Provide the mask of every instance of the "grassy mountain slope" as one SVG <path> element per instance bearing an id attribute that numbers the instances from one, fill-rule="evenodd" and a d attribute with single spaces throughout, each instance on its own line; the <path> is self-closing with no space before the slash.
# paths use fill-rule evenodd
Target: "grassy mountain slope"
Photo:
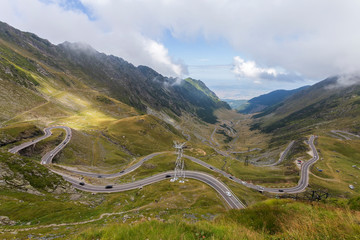
<path id="1" fill-rule="evenodd" d="M 227 104 L 219 100 L 200 80 L 185 80 L 179 82 L 175 79 L 162 76 L 150 68 L 143 66 L 136 67 L 120 58 L 103 54 L 84 44 L 74 44 L 66 42 L 57 46 L 30 33 L 25 33 L 15 29 L 4 23 L 0 24 L 0 126 L 12 129 L 24 123 L 36 126 L 40 129 L 45 126 L 58 124 L 70 126 L 74 131 L 74 139 L 67 149 L 58 157 L 57 162 L 65 164 L 76 164 L 80 166 L 93 165 L 107 169 L 112 167 L 116 169 L 121 168 L 136 156 L 141 156 L 152 151 L 161 151 L 171 149 L 174 140 L 184 141 L 183 134 L 163 121 L 160 113 L 157 117 L 143 114 L 149 109 L 164 113 L 172 118 L 172 125 L 176 125 L 182 114 L 186 114 L 187 118 L 198 119 L 213 123 L 217 121 L 212 111 L 219 108 L 229 108 Z M 22 139 L 12 139 L 8 136 L 4 136 L 10 138 L 1 142 L 5 145 Z M 145 124 L 139 125 L 139 119 L 132 117 L 142 115 Z M 46 148 L 36 150 L 39 156 L 44 152 Z"/>
<path id="2" fill-rule="evenodd" d="M 332 77 L 318 83 L 303 91 L 297 93 L 282 103 L 275 107 L 269 109 L 263 113 L 253 116 L 259 120 L 254 127 L 260 128 L 265 132 L 275 133 L 279 134 L 288 132 L 293 134 L 297 131 L 308 131 L 314 128 L 320 127 L 323 125 L 330 127 L 347 129 L 357 132 L 360 128 L 359 122 L 360 110 L 360 87 L 357 83 L 346 87 L 338 83 L 339 77 Z M 356 76 L 354 82 L 358 81 Z"/>
<path id="3" fill-rule="evenodd" d="M 127 238 L 144 239 L 243 239 L 356 239 L 360 231 L 359 226 L 355 223 L 359 218 L 358 214 L 353 215 L 352 211 L 327 206 L 320 204 L 316 204 L 312 208 L 308 204 L 296 202 L 279 200 L 271 200 L 256 205 L 243 211 L 231 211 L 218 218 L 211 222 L 205 221 L 198 221 L 195 223 L 178 219 L 172 219 L 163 223 L 159 221 L 150 221 L 142 220 L 136 221 L 133 225 L 119 224 L 114 224 L 97 229 L 89 228 L 82 233 L 78 234 L 74 239 L 90 239 L 94 238 L 107 239 L 123 239 Z M 333 226 L 330 230 L 327 226 Z"/>
<path id="4" fill-rule="evenodd" d="M 56 79 L 56 84 L 60 82 L 64 87 L 75 88 L 85 85 L 92 89 L 103 93 L 133 107 L 142 112 L 146 112 L 147 106 L 157 110 L 167 109 L 179 117 L 183 111 L 191 112 L 206 121 L 216 122 L 213 112 L 218 107 L 228 107 L 227 103 L 222 103 L 203 83 L 189 84 L 177 84 L 176 79 L 165 77 L 145 66 L 136 67 L 122 59 L 114 56 L 109 56 L 98 52 L 87 44 L 66 42 L 57 46 L 30 33 L 25 33 L 15 29 L 4 23 L 0 23 L 0 31 L 2 64 L 0 76 L 6 75 L 6 80 L 15 75 L 17 83 L 33 90 L 41 85 L 38 78 Z M 193 102 L 188 98 L 199 99 Z"/>

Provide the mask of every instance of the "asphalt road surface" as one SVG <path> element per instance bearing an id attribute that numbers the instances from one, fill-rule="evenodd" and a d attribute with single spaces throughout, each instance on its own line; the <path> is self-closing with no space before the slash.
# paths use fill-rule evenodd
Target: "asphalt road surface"
<path id="1" fill-rule="evenodd" d="M 68 177 L 61 174 L 64 178 L 64 179 L 73 184 L 74 187 L 80 190 L 91 192 L 107 193 L 128 191 L 129 190 L 142 188 L 144 186 L 148 185 L 165 180 L 169 180 L 174 177 L 174 171 L 170 171 L 151 176 L 147 178 L 136 181 L 129 183 L 111 185 L 110 184 L 111 188 L 106 188 L 106 186 L 98 186 L 86 184 L 80 185 L 79 180 Z M 212 176 L 205 173 L 194 171 L 185 171 L 186 178 L 190 178 L 198 180 L 208 185 L 217 191 L 222 197 L 226 201 L 230 208 L 236 209 L 245 208 L 245 206 L 232 192 L 226 185 Z"/>
<path id="2" fill-rule="evenodd" d="M 265 165 L 259 165 L 262 166 L 275 166 L 281 163 L 285 158 L 292 147 L 295 141 L 291 141 L 285 150 L 282 152 L 278 161 L 274 163 Z"/>
<path id="3" fill-rule="evenodd" d="M 18 152 L 23 149 L 35 144 L 51 136 L 52 135 L 51 130 L 56 129 L 64 129 L 66 133 L 66 136 L 64 140 L 55 148 L 49 152 L 44 155 L 41 160 L 41 164 L 49 164 L 51 163 L 54 156 L 63 148 L 67 145 L 70 140 L 72 136 L 72 133 L 70 128 L 65 126 L 55 126 L 53 127 L 45 128 L 44 131 L 45 134 L 42 136 L 29 142 L 24 143 L 11 149 L 8 151 L 14 154 Z"/>
<path id="4" fill-rule="evenodd" d="M 346 140 L 353 140 L 349 137 L 348 137 L 349 135 L 356 138 L 360 138 L 360 136 L 349 132 L 338 130 L 331 130 L 330 132 L 341 137 L 342 138 L 344 138 Z"/>

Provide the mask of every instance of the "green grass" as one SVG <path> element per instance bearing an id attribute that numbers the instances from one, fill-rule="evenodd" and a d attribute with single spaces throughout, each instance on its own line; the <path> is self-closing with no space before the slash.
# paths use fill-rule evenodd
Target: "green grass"
<path id="1" fill-rule="evenodd" d="M 180 132 L 179 132 L 170 125 L 150 115 L 144 115 L 142 116 L 138 116 L 122 119 L 111 124 L 107 129 L 106 133 L 112 138 L 113 138 L 123 146 L 131 153 L 137 156 L 143 156 L 155 152 L 166 151 L 173 148 L 173 140 L 181 141 L 185 141 Z"/>
<path id="2" fill-rule="evenodd" d="M 354 140 L 342 141 L 332 137 L 326 136 L 320 136 L 317 141 L 317 147 L 319 151 L 320 159 L 311 169 L 311 172 L 318 177 L 311 176 L 310 183 L 313 183 L 314 187 L 326 189 L 335 197 L 347 197 L 359 196 L 360 192 L 360 187 L 358 184 L 360 173 L 360 169 L 351 166 L 359 164 L 358 160 L 360 157 L 360 140 Z M 350 184 L 355 186 L 354 190 L 349 189 Z M 323 171 L 319 173 L 318 168 Z"/>
<path id="3" fill-rule="evenodd" d="M 0 129 L 0 145 L 5 145 L 19 141 L 23 139 L 27 139 L 32 137 L 41 135 L 42 131 L 37 127 L 34 124 L 25 122 L 26 123 L 20 123 L 5 127 Z"/>
<path id="4" fill-rule="evenodd" d="M 175 218 L 170 221 L 163 222 L 151 220 L 150 221 L 144 220 L 135 222 L 131 224 L 114 223 L 104 227 L 86 229 L 81 233 L 74 237 L 74 239 L 174 239 L 358 239 L 360 232 L 360 227 L 356 223 L 359 218 L 358 212 L 351 212 L 348 210 L 331 207 L 321 204 L 310 205 L 305 203 L 282 200 L 270 200 L 258 204 L 244 210 L 233 210 L 221 215 L 213 221 L 208 221 L 190 222 L 183 219 Z"/>
<path id="5" fill-rule="evenodd" d="M 46 189 L 55 189 L 58 184 L 61 183 L 61 178 L 55 174 L 49 173 L 47 169 L 43 166 L 35 163 L 33 160 L 25 158 L 19 157 L 21 156 L 11 154 L 2 150 L 0 153 L 0 162 L 3 166 L 10 170 L 7 174 L 3 177 L 6 182 L 13 184 L 17 184 L 18 181 L 13 181 L 17 179 L 20 180 L 20 186 L 22 185 L 21 182 L 24 180 L 30 183 L 30 185 L 39 190 L 43 191 Z"/>
<path id="6" fill-rule="evenodd" d="M 100 171 L 105 172 L 113 172 L 122 168 L 132 160 L 132 156 L 126 153 L 121 146 L 109 141 L 98 131 L 82 131 L 72 130 L 72 138 L 68 145 L 64 148 L 56 159 L 56 163 L 82 168 L 96 172 Z"/>

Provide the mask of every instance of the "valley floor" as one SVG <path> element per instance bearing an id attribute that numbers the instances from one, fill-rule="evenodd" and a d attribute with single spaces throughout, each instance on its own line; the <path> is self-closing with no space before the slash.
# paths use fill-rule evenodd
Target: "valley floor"
<path id="1" fill-rule="evenodd" d="M 316 145 L 320 152 L 320 161 L 311 168 L 310 188 L 314 190 L 326 188 L 332 198 L 323 203 L 309 205 L 307 202 L 288 200 L 264 200 L 275 195 L 263 194 L 240 185 L 219 175 L 218 176 L 241 200 L 249 206 L 246 210 L 227 210 L 226 204 L 212 189 L 201 183 L 193 180 L 188 180 L 185 184 L 164 182 L 123 193 L 95 194 L 79 192 L 66 184 L 60 188 L 50 184 L 42 185 L 37 182 L 46 179 L 53 179 L 44 167 L 30 167 L 24 171 L 21 166 L 28 164 L 36 166 L 37 158 L 60 142 L 63 137 L 62 130 L 53 130 L 54 134 L 47 139 L 36 144 L 35 148 L 21 153 L 35 158 L 29 160 L 3 152 L 3 162 L 13 173 L 13 181 L 10 176 L 5 176 L 6 184 L 2 191 L 0 215 L 8 217 L 16 225 L 2 228 L 1 237 L 6 239 L 12 237 L 25 238 L 46 236 L 57 238 L 91 239 L 95 238 L 108 239 L 123 239 L 131 236 L 135 239 L 158 239 L 159 235 L 163 239 L 263 239 L 267 238 L 334 239 L 351 239 L 359 234 L 359 228 L 356 223 L 359 219 L 358 191 L 357 187 L 351 192 L 347 187 L 351 183 L 356 186 L 357 168 L 353 166 L 353 158 L 360 141 L 355 137 L 338 139 L 325 132 L 319 134 Z M 299 171 L 295 169 L 291 176 L 283 173 L 297 168 L 294 159 L 308 160 L 311 156 L 298 150 L 304 143 L 295 142 L 279 166 L 266 167 L 267 162 L 276 162 L 287 145 L 274 149 L 268 149 L 267 141 L 255 146 L 260 134 L 247 130 L 250 119 L 245 116 L 234 114 L 240 118 L 224 119 L 216 125 L 207 129 L 193 124 L 193 130 L 188 130 L 191 137 L 198 140 L 188 142 L 186 153 L 244 180 L 266 186 L 285 188 L 295 186 L 299 178 L 295 178 Z M 159 155 L 144 163 L 136 170 L 118 179 L 95 178 L 85 177 L 82 181 L 93 184 L 118 184 L 135 181 L 174 168 L 175 155 L 171 152 Z M 90 169 L 85 162 L 66 160 L 66 149 L 78 144 L 82 139 L 93 138 L 94 134 L 89 131 L 81 137 L 83 133 L 79 130 L 74 132 L 74 138 L 55 160 L 59 163 L 52 168 L 58 171 L 66 171 L 76 169 L 91 172 L 113 173 L 132 165 L 144 157 L 136 157 L 128 163 L 118 165 L 117 169 L 110 169 L 105 162 L 94 162 L 96 155 L 94 155 Z M 8 137 L 15 136 L 27 129 L 35 133 L 37 128 L 31 129 L 31 125 L 17 125 L 3 129 L 2 133 Z M 186 160 L 186 169 L 198 170 L 217 175 L 213 171 Z M 37 175 L 31 168 L 43 168 L 44 176 L 36 178 L 28 177 L 25 183 L 17 183 L 21 177 Z M 200 136 L 209 136 L 199 140 L 194 133 L 201 128 Z M 116 145 L 118 140 L 109 134 L 110 143 Z M 188 129 L 189 125 L 185 120 L 181 128 Z M 13 166 L 14 161 L 20 161 L 19 167 Z M 338 167 L 336 158 L 343 159 Z M 351 200 L 337 200 L 340 196 Z M 330 181 L 341 183 L 335 186 Z M 9 188 L 14 181 L 17 185 Z M 107 134 L 99 134 L 100 139 Z M 335 223 L 341 219 L 342 225 Z M 312 228 L 318 230 L 314 232 L 308 230 Z M 10 145 L 6 145 L 4 150 L 9 149 Z M 327 150 L 330 145 L 336 148 Z M 245 159 L 251 159 L 247 165 Z M 26 185 L 35 186 L 29 189 Z M 300 194 L 299 199 L 306 197 Z M 37 205 L 38 211 L 34 211 Z"/>

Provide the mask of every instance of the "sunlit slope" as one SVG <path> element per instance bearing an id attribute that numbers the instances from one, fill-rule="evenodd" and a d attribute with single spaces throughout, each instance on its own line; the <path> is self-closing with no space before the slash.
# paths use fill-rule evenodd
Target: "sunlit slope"
<path id="1" fill-rule="evenodd" d="M 122 119 L 110 124 L 105 133 L 115 139 L 133 155 L 139 156 L 148 154 L 155 152 L 173 150 L 173 140 L 185 141 L 185 139 L 180 132 L 170 125 L 160 120 L 153 116 L 147 115 L 138 116 Z"/>
<path id="2" fill-rule="evenodd" d="M 1 54 L 0 63 L 1 64 L 0 71 L 0 99 L 1 97 L 0 106 L 1 110 L 0 117 L 4 125 L 16 122 L 27 121 L 36 121 L 40 124 L 46 125 L 56 120 L 61 119 L 74 127 L 80 128 L 85 126 L 98 125 L 105 121 L 121 117 L 125 117 L 137 114 L 136 110 L 121 102 L 115 99 L 112 99 L 101 93 L 88 87 L 72 76 L 65 76 L 67 74 L 51 67 L 38 63 L 28 57 L 32 55 L 25 50 L 19 49 L 14 50 L 12 45 L 0 40 L 0 50 Z"/>

